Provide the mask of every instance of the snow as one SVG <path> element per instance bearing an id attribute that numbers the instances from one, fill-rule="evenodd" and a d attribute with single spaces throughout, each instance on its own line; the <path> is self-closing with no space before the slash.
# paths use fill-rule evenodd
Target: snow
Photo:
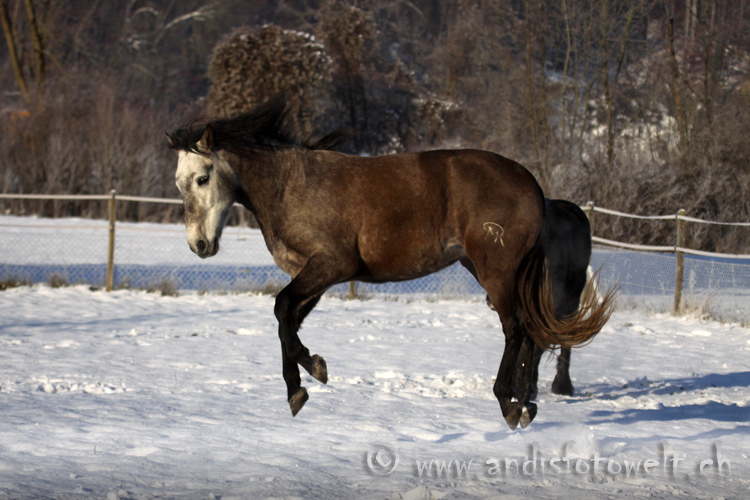
<path id="1" fill-rule="evenodd" d="M 114 286 L 149 288 L 167 281 L 179 289 L 246 291 L 272 288 L 286 283 L 290 280 L 275 264 L 259 230 L 241 227 L 227 227 L 222 234 L 220 253 L 208 260 L 199 259 L 188 249 L 184 224 L 127 223 L 117 222 L 114 258 Z M 49 282 L 51 277 L 61 278 L 67 283 L 85 283 L 103 286 L 105 282 L 108 238 L 108 225 L 102 221 L 68 218 L 54 219 L 30 217 L 0 216 L 0 279 L 14 278 L 30 283 Z M 483 292 L 474 279 L 459 263 L 440 272 L 414 281 L 373 285 L 360 283 L 359 290 L 362 294 L 416 292 L 420 293 L 465 295 L 471 293 L 478 295 Z M 345 294 L 347 285 L 338 285 L 333 291 Z"/>
<path id="2" fill-rule="evenodd" d="M 0 255 L 3 262 L 17 264 L 45 264 L 49 263 L 82 264 L 107 263 L 108 221 L 77 218 L 49 218 L 2 215 L 0 219 Z M 116 225 L 116 239 L 115 258 L 117 264 L 160 265 L 193 265 L 201 261 L 189 250 L 184 224 L 136 223 L 118 221 Z M 220 265 L 274 265 L 273 257 L 267 250 L 260 230 L 242 227 L 226 227 L 221 240 L 221 251 L 206 264 L 211 266 Z"/>
<path id="3" fill-rule="evenodd" d="M 652 304 L 655 296 L 670 303 L 671 295 L 652 291 L 653 282 L 673 282 L 674 260 L 599 252 L 595 256 L 621 285 L 623 305 L 593 344 L 573 353 L 571 372 L 577 395 L 570 398 L 550 394 L 555 360 L 544 361 L 540 377 L 539 414 L 529 429 L 509 431 L 491 389 L 505 343 L 498 319 L 478 294 L 448 301 L 444 283 L 436 295 L 417 283 L 420 294 L 349 301 L 326 296 L 308 318 L 300 335 L 305 343 L 328 362 L 329 385 L 303 376 L 311 398 L 295 419 L 287 406 L 272 298 L 266 295 L 185 293 L 175 298 L 129 290 L 106 293 L 82 285 L 56 289 L 39 285 L 0 291 L 0 498 L 179 498 L 470 499 L 489 498 L 634 497 L 745 498 L 749 487 L 750 375 L 747 365 L 750 330 L 739 325 L 657 314 L 670 308 Z M 129 265 L 175 268 L 181 278 L 188 268 L 234 267 L 243 271 L 274 265 L 258 230 L 227 227 L 219 255 L 205 262 L 188 250 L 183 225 L 117 223 L 116 270 Z M 64 264 L 67 272 L 106 262 L 107 224 L 101 221 L 0 216 L 0 266 Z M 732 271 L 732 295 L 714 294 L 712 308 L 747 309 L 743 272 Z M 449 275 L 443 280 L 455 288 L 460 277 Z M 638 281 L 646 274 L 651 280 L 646 287 Z"/>
<path id="4" fill-rule="evenodd" d="M 542 362 L 538 417 L 527 430 L 508 430 L 491 389 L 505 342 L 498 319 L 481 300 L 343 300 L 326 296 L 309 316 L 300 334 L 304 343 L 327 360 L 330 381 L 326 387 L 306 375 L 302 376 L 311 398 L 296 418 L 287 406 L 272 297 L 248 294 L 184 294 L 176 298 L 123 289 L 109 294 L 82 286 L 54 289 L 37 284 L 0 293 L 0 498 L 111 499 L 172 498 L 454 499 L 577 498 L 746 498 L 750 484 L 750 372 L 747 367 L 750 329 L 737 325 L 630 310 L 616 312 L 595 342 L 573 353 L 571 373 L 577 395 L 567 398 L 549 393 L 555 361 Z"/>

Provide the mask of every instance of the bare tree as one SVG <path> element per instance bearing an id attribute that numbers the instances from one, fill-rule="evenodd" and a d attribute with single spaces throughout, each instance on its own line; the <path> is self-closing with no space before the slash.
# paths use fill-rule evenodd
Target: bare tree
<path id="1" fill-rule="evenodd" d="M 14 28 L 6 1 L 0 0 L 0 18 L 15 77 L 20 90 L 27 104 L 32 104 L 32 95 L 29 90 L 28 81 L 24 73 L 24 66 L 33 66 L 25 62 L 21 55 L 25 51 L 19 50 L 26 42 L 31 44 L 33 48 L 34 76 L 36 84 L 36 97 L 43 95 L 43 89 L 46 79 L 46 63 L 47 55 L 44 48 L 44 43 L 36 8 L 32 0 L 23 0 L 28 28 L 28 37 L 26 41 L 20 31 Z M 20 7 L 15 4 L 16 10 Z M 49 9 L 49 4 L 44 5 Z"/>
<path id="2" fill-rule="evenodd" d="M 747 0 L 384 0 L 285 0 L 278 2 L 176 0 L 0 0 L 0 19 L 7 49 L 0 52 L 0 190 L 14 192 L 96 192 L 114 187 L 127 192 L 172 195 L 174 187 L 165 164 L 162 130 L 198 113 L 233 114 L 286 89 L 301 133 L 322 133 L 341 126 L 357 128 L 357 138 L 348 145 L 350 151 L 370 154 L 440 147 L 478 147 L 499 152 L 529 166 L 542 183 L 546 194 L 638 213 L 671 213 L 683 207 L 692 215 L 723 220 L 747 220 L 750 216 L 749 146 L 742 131 L 750 129 L 750 12 Z M 671 229 L 607 221 L 603 216 L 596 224 L 602 235 L 638 242 L 670 243 Z M 730 229 L 693 228 L 690 237 L 696 247 L 739 251 L 743 239 Z M 51 214 L 96 215 L 93 205 L 3 203 L 3 207 Z M 156 217 L 156 213 L 132 209 L 129 218 Z M 6 112 L 25 104 L 31 115 Z"/>
<path id="3" fill-rule="evenodd" d="M 11 21 L 5 1 L 0 1 L 0 19 L 9 53 L 11 63 L 16 81 L 25 101 L 30 103 L 29 91 L 18 54 L 18 49 Z"/>

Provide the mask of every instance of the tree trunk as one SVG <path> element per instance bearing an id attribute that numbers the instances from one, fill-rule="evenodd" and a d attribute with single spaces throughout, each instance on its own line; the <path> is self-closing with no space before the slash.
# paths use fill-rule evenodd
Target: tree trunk
<path id="1" fill-rule="evenodd" d="M 34 48 L 36 63 L 36 80 L 39 92 L 40 92 L 46 78 L 46 69 L 43 42 L 39 29 L 34 6 L 32 0 L 25 0 L 26 9 L 31 32 L 32 43 Z"/>
<path id="2" fill-rule="evenodd" d="M 8 14 L 7 7 L 4 1 L 0 1 L 0 19 L 8 48 L 11 63 L 14 73 L 17 82 L 22 95 L 27 104 L 31 102 L 25 77 L 22 70 L 20 62 L 10 19 Z"/>
<path id="3" fill-rule="evenodd" d="M 674 19 L 672 18 L 669 23 L 669 49 L 672 72 L 672 89 L 675 103 L 677 124 L 681 148 L 687 147 L 689 138 L 688 138 L 685 112 L 681 102 L 679 80 L 680 80 L 678 64 L 677 65 L 674 38 Z"/>

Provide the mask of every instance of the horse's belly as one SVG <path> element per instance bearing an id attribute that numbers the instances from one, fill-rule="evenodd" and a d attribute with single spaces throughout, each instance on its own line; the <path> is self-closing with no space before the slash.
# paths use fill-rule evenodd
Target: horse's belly
<path id="1" fill-rule="evenodd" d="M 412 240 L 399 245 L 365 245 L 360 247 L 362 261 L 365 266 L 368 280 L 379 282 L 388 281 L 397 281 L 413 279 L 428 275 L 447 267 L 466 255 L 463 246 L 454 241 L 441 242 L 437 241 L 432 243 L 416 240 Z"/>

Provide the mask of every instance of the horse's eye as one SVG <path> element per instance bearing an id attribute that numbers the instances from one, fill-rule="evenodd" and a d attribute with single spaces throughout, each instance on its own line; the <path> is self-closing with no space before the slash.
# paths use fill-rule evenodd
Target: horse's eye
<path id="1" fill-rule="evenodd" d="M 202 186 L 208 183 L 209 179 L 209 176 L 201 176 L 203 177 L 199 177 L 196 181 L 198 185 L 198 186 Z"/>

